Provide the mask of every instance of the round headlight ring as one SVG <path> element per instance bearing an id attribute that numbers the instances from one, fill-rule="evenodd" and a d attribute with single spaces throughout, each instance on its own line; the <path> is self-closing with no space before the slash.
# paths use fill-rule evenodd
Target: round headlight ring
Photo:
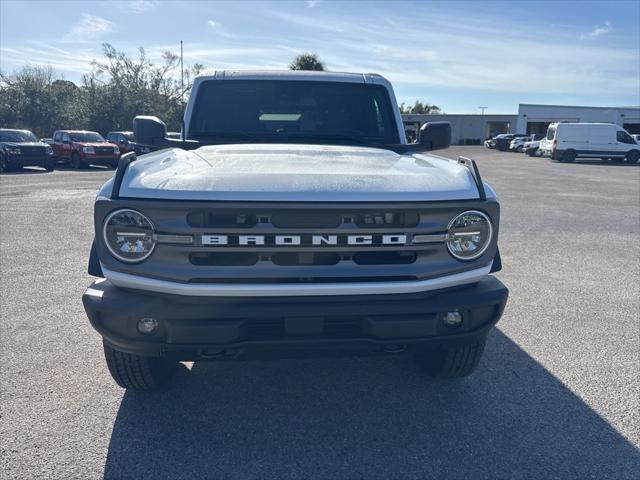
<path id="1" fill-rule="evenodd" d="M 446 242 L 449 253 L 455 258 L 459 260 L 466 261 L 474 260 L 481 256 L 488 248 L 490 246 L 493 235 L 493 228 L 491 220 L 488 215 L 483 212 L 476 210 L 468 210 L 457 215 L 449 222 L 447 229 L 447 240 Z M 461 218 L 466 216 L 477 216 L 486 221 L 487 228 L 486 237 L 478 249 L 470 255 L 461 255 L 457 252 L 453 250 L 450 244 L 454 235 L 451 230 L 455 228 L 455 225 Z"/>
<path id="2" fill-rule="evenodd" d="M 152 222 L 143 214 L 133 209 L 120 209 L 112 212 L 107 216 L 103 224 L 103 239 L 106 246 L 113 257 L 120 261 L 127 263 L 138 263 L 144 261 L 152 254 L 155 249 L 156 242 L 155 238 L 155 228 Z M 119 215 L 131 218 L 138 217 L 139 221 L 137 225 L 118 225 L 118 230 L 123 229 L 116 232 L 115 243 L 122 242 L 118 248 L 113 245 L 110 236 L 114 232 L 109 232 L 110 222 Z M 130 250 L 127 252 L 124 247 L 125 241 Z M 133 228 L 139 231 L 127 231 L 126 228 Z M 141 253 L 141 255 L 137 256 L 131 255 Z M 117 235 L 117 233 L 122 233 L 126 235 Z"/>

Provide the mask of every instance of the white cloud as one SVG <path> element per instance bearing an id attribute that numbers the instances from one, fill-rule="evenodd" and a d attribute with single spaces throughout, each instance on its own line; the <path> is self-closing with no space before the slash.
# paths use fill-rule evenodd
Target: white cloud
<path id="1" fill-rule="evenodd" d="M 128 5 L 128 9 L 135 13 L 141 14 L 153 9 L 158 5 L 158 0 L 132 0 Z"/>
<path id="2" fill-rule="evenodd" d="M 96 16 L 91 14 L 83 13 L 80 20 L 78 21 L 64 37 L 65 40 L 72 41 L 94 40 L 114 30 L 114 24 L 110 21 L 104 18 Z"/>
<path id="3" fill-rule="evenodd" d="M 315 8 L 321 2 L 318 0 L 307 0 L 306 3 L 307 8 Z"/>
<path id="4" fill-rule="evenodd" d="M 603 25 L 596 25 L 590 33 L 586 34 L 581 34 L 580 37 L 582 40 L 589 39 L 594 39 L 611 32 L 613 29 L 612 25 L 609 21 L 605 21 Z"/>
<path id="5" fill-rule="evenodd" d="M 212 28 L 217 28 L 215 27 L 219 26 L 218 22 L 217 22 L 213 20 L 208 20 L 208 25 Z"/>

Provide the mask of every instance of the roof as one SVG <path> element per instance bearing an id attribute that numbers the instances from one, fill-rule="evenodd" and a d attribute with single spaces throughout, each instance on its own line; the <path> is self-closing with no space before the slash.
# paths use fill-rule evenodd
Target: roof
<path id="1" fill-rule="evenodd" d="M 626 106 L 622 107 L 618 106 L 612 106 L 608 107 L 600 106 L 588 106 L 568 105 L 546 104 L 530 104 L 524 103 L 519 105 L 519 107 L 534 107 L 569 108 L 592 109 L 615 110 L 636 110 L 640 109 L 640 106 Z"/>
<path id="2" fill-rule="evenodd" d="M 262 79 L 285 80 L 310 80 L 331 81 L 354 82 L 368 83 L 376 79 L 383 79 L 381 75 L 373 73 L 360 73 L 317 71 L 293 70 L 207 70 L 199 74 L 196 78 L 235 79 Z"/>
<path id="3" fill-rule="evenodd" d="M 55 132 L 63 132 L 72 133 L 70 132 L 77 133 L 99 133 L 97 132 L 88 130 L 72 129 L 58 129 L 60 130 L 55 130 Z"/>

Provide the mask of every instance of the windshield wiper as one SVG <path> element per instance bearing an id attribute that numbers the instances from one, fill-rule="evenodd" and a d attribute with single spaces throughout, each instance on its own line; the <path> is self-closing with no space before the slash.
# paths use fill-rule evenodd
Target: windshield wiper
<path id="1" fill-rule="evenodd" d="M 292 140 L 300 139 L 307 140 L 311 140 L 321 142 L 343 142 L 354 143 L 359 145 L 376 146 L 382 145 L 385 143 L 380 139 L 373 140 L 366 137 L 360 137 L 338 134 L 325 134 L 321 135 L 290 135 L 286 136 L 287 139 Z"/>
<path id="2" fill-rule="evenodd" d="M 248 134 L 241 132 L 221 132 L 219 133 L 207 133 L 195 134 L 191 135 L 191 138 L 198 139 L 203 139 L 207 140 L 214 139 L 240 139 L 255 142 L 264 142 L 268 139 L 261 138 Z"/>

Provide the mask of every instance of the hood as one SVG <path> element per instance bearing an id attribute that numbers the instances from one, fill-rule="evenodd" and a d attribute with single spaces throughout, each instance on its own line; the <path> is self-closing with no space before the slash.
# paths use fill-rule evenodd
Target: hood
<path id="1" fill-rule="evenodd" d="M 269 201 L 413 201 L 478 199 L 478 192 L 473 178 L 467 169 L 455 161 L 432 155 L 402 155 L 383 149 L 343 146 L 280 144 L 209 145 L 192 151 L 168 149 L 145 155 L 130 165 L 125 173 L 120 190 L 120 196 L 134 198 L 201 200 Z"/>
<path id="2" fill-rule="evenodd" d="M 114 147 L 118 146 L 114 144 L 109 142 L 87 142 L 73 141 L 72 143 L 75 145 L 82 147 L 89 147 L 87 146 L 96 147 Z"/>
<path id="3" fill-rule="evenodd" d="M 8 147 L 46 147 L 47 145 L 46 143 L 40 142 L 0 142 L 0 144 L 1 144 Z"/>

